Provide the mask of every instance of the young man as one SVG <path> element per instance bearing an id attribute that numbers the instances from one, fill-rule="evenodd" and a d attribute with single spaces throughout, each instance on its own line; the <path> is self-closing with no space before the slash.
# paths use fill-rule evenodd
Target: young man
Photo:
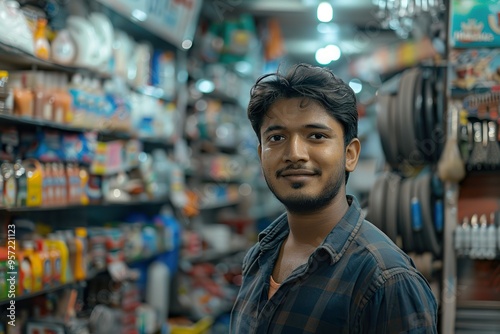
<path id="1" fill-rule="evenodd" d="M 356 167 L 360 151 L 360 142 L 357 138 L 358 117 L 353 90 L 329 70 L 304 64 L 300 64 L 292 67 L 286 75 L 275 73 L 262 76 L 252 88 L 247 114 L 259 140 L 258 151 L 265 179 L 270 189 L 286 208 L 286 212 L 260 234 L 258 243 L 249 250 L 243 262 L 243 282 L 232 312 L 230 333 L 234 334 L 255 333 L 289 334 L 302 333 L 436 333 L 437 304 L 427 281 L 415 268 L 412 260 L 376 227 L 364 219 L 360 206 L 354 197 L 346 195 L 346 183 L 349 175 Z"/>

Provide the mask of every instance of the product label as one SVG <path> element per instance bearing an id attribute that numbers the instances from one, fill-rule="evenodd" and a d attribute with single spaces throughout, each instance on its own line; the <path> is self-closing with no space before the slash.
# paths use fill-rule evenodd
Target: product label
<path id="1" fill-rule="evenodd" d="M 460 0 L 453 0 L 452 7 L 450 37 L 450 42 L 453 47 L 460 48 L 495 47 L 500 46 L 500 4 L 495 0 L 470 0 L 466 1 Z"/>

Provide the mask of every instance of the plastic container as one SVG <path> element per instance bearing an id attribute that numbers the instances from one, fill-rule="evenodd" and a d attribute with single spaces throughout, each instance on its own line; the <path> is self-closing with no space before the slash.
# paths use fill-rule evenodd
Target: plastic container
<path id="1" fill-rule="evenodd" d="M 22 245 L 23 247 L 23 252 L 26 259 L 28 259 L 31 265 L 32 281 L 32 291 L 34 292 L 42 290 L 43 286 L 43 281 L 42 283 L 43 276 L 43 272 L 42 261 L 39 255 L 35 250 L 35 243 L 31 240 L 24 240 Z"/>
<path id="2" fill-rule="evenodd" d="M 170 292 L 170 282 L 171 278 L 170 271 L 167 265 L 159 261 L 155 261 L 150 264 L 147 274 L 146 299 L 146 303 L 151 306 L 156 310 L 158 322 L 159 322 L 158 327 L 161 327 L 163 323 L 167 321 L 169 308 Z"/>
<path id="3" fill-rule="evenodd" d="M 213 323 L 213 319 L 210 317 L 205 317 L 200 320 L 194 324 L 190 326 L 173 325 L 170 325 L 170 334 L 206 334 L 210 333 L 210 329 Z"/>
<path id="4" fill-rule="evenodd" d="M 0 113 L 12 113 L 12 106 L 8 104 L 10 100 L 11 102 L 10 95 L 9 87 L 8 83 L 9 75 L 8 71 L 2 71 L 4 70 L 0 71 Z"/>

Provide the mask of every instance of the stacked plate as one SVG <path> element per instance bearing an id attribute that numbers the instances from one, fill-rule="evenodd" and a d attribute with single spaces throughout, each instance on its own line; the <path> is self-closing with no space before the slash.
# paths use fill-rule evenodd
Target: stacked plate
<path id="1" fill-rule="evenodd" d="M 397 174 L 390 172 L 384 172 L 377 178 L 369 196 L 368 220 L 380 229 L 406 252 L 414 252 L 419 254 L 430 252 L 436 256 L 440 256 L 442 248 L 440 235 L 443 228 L 443 209 L 441 184 L 437 177 L 429 172 L 425 171 L 418 176 L 409 178 L 402 178 Z"/>
<path id="2" fill-rule="evenodd" d="M 399 77 L 399 82 L 396 90 L 388 91 L 381 88 L 378 93 L 377 110 L 377 125 L 383 150 L 388 164 L 393 168 L 397 168 L 404 164 L 409 164 L 413 166 L 436 162 L 439 158 L 446 139 L 443 126 L 443 118 L 445 98 L 444 89 L 444 70 L 439 68 L 411 68 L 402 73 Z"/>

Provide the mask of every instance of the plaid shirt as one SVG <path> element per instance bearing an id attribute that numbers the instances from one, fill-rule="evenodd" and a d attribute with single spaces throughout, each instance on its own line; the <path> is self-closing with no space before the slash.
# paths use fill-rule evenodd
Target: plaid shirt
<path id="1" fill-rule="evenodd" d="M 243 262 L 243 282 L 231 314 L 230 334 L 259 333 L 285 334 L 304 333 L 323 333 L 327 334 L 350 333 L 437 333 L 437 302 L 426 280 L 415 268 L 412 260 L 375 226 L 365 220 L 358 202 L 354 197 L 348 196 L 350 207 L 345 215 L 310 257 L 307 263 L 299 267 L 283 282 L 272 298 L 268 299 L 269 280 L 282 243 L 289 232 L 286 213 L 282 215 L 259 235 L 259 242 L 248 251 Z"/>

